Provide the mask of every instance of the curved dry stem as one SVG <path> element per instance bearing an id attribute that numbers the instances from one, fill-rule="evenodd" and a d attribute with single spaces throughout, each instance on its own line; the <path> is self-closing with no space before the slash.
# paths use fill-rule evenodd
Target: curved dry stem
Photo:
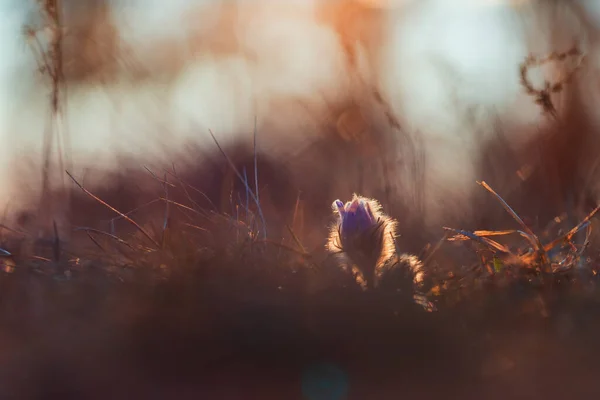
<path id="1" fill-rule="evenodd" d="M 66 173 L 81 190 L 86 194 L 92 198 L 112 211 L 116 213 L 131 224 L 145 236 L 157 249 L 161 247 L 159 243 L 145 230 L 136 222 L 132 219 L 93 194 L 82 186 L 67 170 Z"/>

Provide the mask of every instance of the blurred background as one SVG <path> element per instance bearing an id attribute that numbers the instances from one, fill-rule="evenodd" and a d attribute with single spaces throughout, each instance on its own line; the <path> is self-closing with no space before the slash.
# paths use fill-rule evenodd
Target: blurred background
<path id="1" fill-rule="evenodd" d="M 476 206 L 471 197 L 477 180 L 488 179 L 507 196 L 521 183 L 525 171 L 549 169 L 528 163 L 537 157 L 540 140 L 559 130 L 576 156 L 564 156 L 568 165 L 559 167 L 572 183 L 584 157 L 581 149 L 590 149 L 599 115 L 595 109 L 600 5 L 594 0 L 561 1 L 507 0 L 299 0 L 295 1 L 141 0 L 60 0 L 62 31 L 60 125 L 52 126 L 52 78 L 39 71 L 42 50 L 47 50 L 55 34 L 41 10 L 47 2 L 7 0 L 1 3 L 0 61 L 2 150 L 0 171 L 1 203 L 25 204 L 25 194 L 40 191 L 44 159 L 56 168 L 53 183 L 63 180 L 62 167 L 82 176 L 87 167 L 118 169 L 120 157 L 135 158 L 141 164 L 201 161 L 217 150 L 209 128 L 222 146 L 252 144 L 255 125 L 259 152 L 289 167 L 291 187 L 301 191 L 308 175 L 335 197 L 349 197 L 354 190 L 391 204 L 390 197 L 402 199 L 404 210 L 418 210 L 423 225 L 436 226 L 454 219 L 464 221 Z M 576 71 L 575 79 L 551 97 L 560 119 L 549 116 L 524 89 L 518 67 L 530 53 L 542 58 L 552 52 L 567 52 L 575 46 L 586 56 L 586 63 Z M 575 68 L 576 60 L 567 59 L 527 71 L 531 84 L 542 89 L 545 81 L 556 82 Z M 329 140 L 335 150 L 317 152 L 314 144 Z"/>

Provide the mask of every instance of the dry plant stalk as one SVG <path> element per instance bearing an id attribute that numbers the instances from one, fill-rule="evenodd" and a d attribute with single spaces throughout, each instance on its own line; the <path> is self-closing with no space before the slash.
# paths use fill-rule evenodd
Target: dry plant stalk
<path id="1" fill-rule="evenodd" d="M 560 93 L 568 83 L 570 83 L 576 72 L 580 69 L 583 64 L 585 56 L 575 44 L 572 48 L 565 52 L 553 52 L 543 57 L 537 57 L 531 54 L 524 60 L 520 67 L 520 82 L 527 94 L 531 96 L 535 99 L 535 103 L 542 107 L 544 112 L 556 118 L 558 117 L 557 112 L 551 97 L 553 93 Z M 564 73 L 556 82 L 545 81 L 543 88 L 539 89 L 534 87 L 528 77 L 528 71 L 533 68 L 553 63 L 563 63 L 569 59 L 577 59 L 576 65 Z"/>
<path id="2" fill-rule="evenodd" d="M 43 145 L 42 188 L 40 208 L 46 202 L 50 184 L 50 172 L 54 141 L 57 143 L 59 170 L 65 171 L 65 158 L 67 169 L 70 169 L 69 150 L 69 140 L 67 131 L 64 127 L 64 108 L 63 108 L 65 85 L 63 66 L 63 47 L 64 29 L 61 16 L 61 0 L 37 0 L 42 20 L 42 26 L 38 28 L 26 26 L 25 31 L 27 42 L 31 47 L 38 66 L 38 71 L 43 75 L 49 78 L 51 88 L 50 101 L 50 119 L 47 130 L 44 134 Z M 63 189 L 65 186 L 64 174 L 61 174 Z"/>

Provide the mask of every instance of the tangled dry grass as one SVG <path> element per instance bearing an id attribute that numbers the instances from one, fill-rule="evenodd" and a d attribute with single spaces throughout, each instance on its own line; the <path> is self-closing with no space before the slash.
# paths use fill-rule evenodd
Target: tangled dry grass
<path id="1" fill-rule="evenodd" d="M 244 180 L 233 192 L 216 185 L 229 170 L 253 171 L 255 150 L 239 158 L 222 148 L 220 167 L 141 169 L 123 172 L 123 181 L 156 189 L 143 192 L 114 178 L 111 186 L 88 188 L 72 174 L 70 228 L 74 233 L 68 240 L 56 233 L 39 240 L 24 216 L 20 227 L 6 227 L 1 244 L 7 252 L 2 258 L 1 331 L 6 350 L 2 364 L 12 366 L 0 375 L 4 393 L 22 398 L 45 398 L 53 394 L 79 398 L 149 396 L 156 398 L 218 397 L 277 398 L 285 394 L 300 399 L 305 378 L 319 373 L 337 375 L 322 365 L 332 365 L 348 379 L 348 398 L 395 398 L 400 391 L 414 397 L 434 398 L 449 389 L 468 398 L 526 394 L 554 398 L 575 393 L 576 397 L 594 394 L 597 387 L 590 378 L 596 369 L 595 333 L 600 328 L 594 316 L 598 306 L 597 265 L 592 245 L 595 209 L 576 226 L 568 229 L 559 217 L 544 232 L 534 233 L 492 188 L 481 182 L 493 201 L 486 214 L 506 207 L 517 228 L 499 231 L 438 230 L 439 239 L 415 257 L 400 252 L 410 231 L 398 223 L 398 241 L 382 267 L 379 286 L 366 290 L 325 247 L 329 225 L 340 222 L 327 206 L 319 208 L 298 198 L 269 203 L 269 192 L 251 196 L 253 172 L 239 173 Z M 576 389 L 540 382 L 540 374 L 580 383 Z M 270 232 L 265 239 L 257 199 Z M 587 233 L 584 243 L 573 240 L 580 229 Z M 313 210 L 300 221 L 303 207 Z"/>

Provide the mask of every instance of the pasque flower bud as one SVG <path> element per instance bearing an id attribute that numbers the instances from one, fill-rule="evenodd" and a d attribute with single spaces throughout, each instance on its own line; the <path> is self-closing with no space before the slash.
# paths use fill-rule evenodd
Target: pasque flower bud
<path id="1" fill-rule="evenodd" d="M 363 197 L 355 194 L 350 202 L 344 203 L 338 199 L 333 203 L 332 207 L 339 217 L 331 229 L 327 247 L 329 251 L 338 254 L 345 267 L 350 269 L 358 275 L 358 279 L 363 281 L 367 287 L 376 287 L 382 267 L 395 253 L 395 247 L 394 238 L 396 226 L 396 222 L 382 212 L 381 206 L 376 200 Z"/>

